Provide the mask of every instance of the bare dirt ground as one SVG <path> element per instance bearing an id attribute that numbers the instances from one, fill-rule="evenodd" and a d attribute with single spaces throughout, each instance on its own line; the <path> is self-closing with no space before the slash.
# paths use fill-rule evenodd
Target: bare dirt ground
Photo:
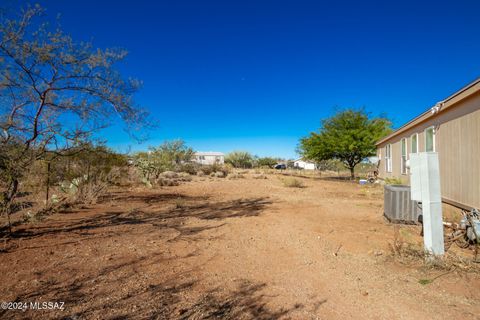
<path id="1" fill-rule="evenodd" d="M 14 230 L 13 239 L 0 245 L 0 301 L 65 301 L 64 310 L 0 310 L 0 319 L 213 319 L 474 319 L 480 314 L 480 277 L 476 274 L 455 271 L 442 275 L 426 286 L 418 282 L 422 279 L 434 279 L 441 271 L 402 265 L 389 257 L 388 243 L 393 241 L 394 227 L 382 218 L 382 192 L 380 187 L 363 187 L 353 183 L 331 179 L 304 179 L 305 188 L 286 188 L 277 175 L 269 175 L 268 179 L 198 180 L 178 186 L 152 190 L 138 189 L 113 191 L 104 201 L 92 207 L 54 215 L 42 222 L 17 226 Z M 419 227 L 405 227 L 406 231 L 418 241 Z"/>

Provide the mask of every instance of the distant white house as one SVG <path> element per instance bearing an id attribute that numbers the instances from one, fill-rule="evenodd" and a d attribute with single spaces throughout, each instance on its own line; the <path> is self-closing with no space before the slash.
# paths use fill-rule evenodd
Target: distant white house
<path id="1" fill-rule="evenodd" d="M 315 170 L 316 168 L 316 167 L 315 163 L 311 162 L 305 161 L 301 158 L 294 161 L 294 167 L 296 168 L 308 170 Z"/>
<path id="2" fill-rule="evenodd" d="M 206 165 L 220 164 L 224 164 L 224 154 L 220 152 L 195 152 L 193 161 L 199 164 Z"/>

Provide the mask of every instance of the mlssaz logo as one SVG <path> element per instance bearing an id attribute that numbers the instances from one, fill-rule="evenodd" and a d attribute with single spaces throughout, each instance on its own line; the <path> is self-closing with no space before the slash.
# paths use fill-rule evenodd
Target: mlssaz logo
<path id="1" fill-rule="evenodd" d="M 64 310 L 64 302 L 31 302 L 30 305 L 30 309 L 39 310 Z"/>

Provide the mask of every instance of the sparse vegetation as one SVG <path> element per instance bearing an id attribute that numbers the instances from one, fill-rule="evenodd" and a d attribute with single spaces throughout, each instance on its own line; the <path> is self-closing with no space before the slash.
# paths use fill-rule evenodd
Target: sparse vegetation
<path id="1" fill-rule="evenodd" d="M 244 168 L 242 169 L 250 168 L 254 167 L 255 163 L 254 157 L 248 152 L 244 151 L 235 151 L 230 153 L 225 156 L 225 163 L 232 165 L 235 168 Z"/>
<path id="2" fill-rule="evenodd" d="M 390 122 L 384 118 L 371 119 L 365 111 L 347 110 L 323 121 L 321 130 L 301 140 L 300 149 L 305 159 L 313 159 L 322 172 L 293 167 L 293 160 L 255 156 L 243 150 L 227 154 L 224 165 L 218 152 L 198 154 L 198 161 L 215 165 L 196 164 L 194 150 L 182 140 L 166 141 L 143 152 L 122 154 L 103 143 L 100 130 L 120 117 L 134 136 L 135 128 L 148 129 L 151 123 L 133 98 L 141 82 L 123 76 L 118 65 L 127 56 L 124 50 L 94 48 L 91 43 L 76 42 L 60 30 L 41 22 L 45 10 L 33 5 L 14 17 L 0 9 L 0 248 L 1 319 L 224 319 L 405 318 L 470 318 L 478 313 L 480 266 L 476 261 L 479 248 L 464 235 L 476 236 L 476 230 L 449 223 L 452 233 L 445 236 L 447 254 L 439 258 L 424 252 L 419 224 L 402 227 L 387 222 L 382 216 L 382 185 L 374 178 L 368 185 L 345 179 L 359 177 L 373 168 L 363 160 L 374 152 L 374 140 L 389 132 Z M 186 19 L 167 18 L 180 24 L 182 36 L 192 26 L 200 26 L 208 47 L 230 37 L 242 47 L 259 41 L 244 42 L 240 33 L 211 28 L 217 22 L 226 22 L 238 29 L 260 30 L 262 38 L 275 43 L 290 28 L 278 25 L 289 15 L 268 6 L 259 11 L 249 5 L 234 12 L 254 11 L 253 20 L 223 15 L 223 5 L 214 4 L 191 15 L 192 8 L 162 6 L 151 12 L 157 18 L 160 11 L 188 13 Z M 231 73 L 228 85 L 211 90 L 200 83 L 197 93 L 207 90 L 207 99 L 188 99 L 197 109 L 198 125 L 190 126 L 192 133 L 219 120 L 230 121 L 225 113 L 211 116 L 210 93 L 240 85 L 236 78 L 241 76 L 247 99 L 228 104 L 234 109 L 250 99 L 261 79 L 243 65 Z M 169 49 L 178 42 L 183 53 L 203 42 L 169 34 L 160 47 Z M 174 67 L 186 61 L 181 68 L 215 75 L 220 68 L 198 68 L 180 55 L 166 61 Z M 255 103 L 268 105 L 272 116 L 260 113 L 261 119 L 288 117 L 285 106 L 277 109 L 262 97 Z M 269 10 L 274 13 L 273 27 L 258 28 L 256 19 Z M 171 82 L 181 89 L 185 78 L 167 71 L 158 84 Z M 200 49 L 200 59 L 233 61 L 230 49 L 209 57 Z M 32 306 L 46 301 L 65 303 L 63 310 Z M 202 27 L 207 10 L 222 18 Z M 315 33 L 314 16 L 307 15 L 308 29 Z M 284 87 L 268 85 L 263 96 Z M 402 184 L 400 178 L 386 178 L 386 184 Z M 248 49 L 240 52 L 249 60 L 256 55 Z M 275 58 L 264 71 L 285 60 Z M 185 117 L 173 115 L 184 129 Z M 294 19 L 306 17 L 295 8 Z M 278 31 L 274 37 L 267 37 L 269 28 Z M 202 77 L 186 79 L 198 85 Z M 289 97 L 290 113 L 296 106 Z M 174 57 L 170 51 L 158 58 Z M 244 73 L 254 80 L 243 82 Z M 243 119 L 253 116 L 244 111 Z M 226 54 L 228 59 L 215 59 Z M 164 106 L 176 108 L 178 103 Z"/>
<path id="3" fill-rule="evenodd" d="M 391 122 L 387 119 L 382 117 L 372 118 L 363 110 L 357 110 L 350 109 L 336 113 L 333 117 L 322 120 L 322 126 L 318 133 L 313 132 L 307 137 L 301 139 L 298 151 L 305 159 L 311 159 L 317 162 L 328 160 L 340 160 L 350 171 L 351 179 L 355 179 L 355 167 L 365 159 L 370 156 L 375 155 L 376 151 L 375 143 L 381 138 L 387 135 L 391 130 Z"/>
<path id="4" fill-rule="evenodd" d="M 385 184 L 390 185 L 402 185 L 404 184 L 401 179 L 394 177 L 388 178 L 390 177 L 386 177 L 384 180 Z"/>
<path id="5" fill-rule="evenodd" d="M 395 225 L 393 241 L 389 243 L 390 253 L 390 257 L 396 261 L 405 265 L 421 268 L 425 270 L 438 270 L 450 272 L 457 270 L 463 272 L 480 274 L 480 265 L 470 258 L 466 258 L 451 251 L 447 251 L 443 257 L 435 257 L 428 254 L 423 248 L 423 244 L 416 244 L 405 235 L 409 233 L 402 232 L 402 227 Z M 434 276 L 436 277 L 420 279 L 417 281 L 423 285 L 429 284 L 440 276 Z M 439 275 L 442 276 L 447 273 Z"/>
<path id="6" fill-rule="evenodd" d="M 71 156 L 87 147 L 93 133 L 106 126 L 110 117 L 114 115 L 122 118 L 130 128 L 148 124 L 146 113 L 134 103 L 133 95 L 140 86 L 140 81 L 133 79 L 124 79 L 115 66 L 127 56 L 124 50 L 109 49 L 103 50 L 94 48 L 91 43 L 76 42 L 59 28 L 53 29 L 46 23 L 39 22 L 44 10 L 38 5 L 24 9 L 20 15 L 15 17 L 2 14 L 0 22 L 0 94 L 2 112 L 0 118 L 0 182 L 2 190 L 2 213 L 10 218 L 15 208 L 15 202 L 24 185 L 32 166 L 41 161 L 49 162 L 56 158 Z"/>
<path id="7" fill-rule="evenodd" d="M 282 178 L 282 182 L 285 187 L 294 188 L 304 188 L 305 186 L 302 180 L 295 178 L 291 177 L 288 177 L 283 179 Z"/>
<path id="8" fill-rule="evenodd" d="M 277 158 L 269 157 L 261 157 L 256 160 L 256 164 L 258 167 L 271 168 L 278 163 L 281 162 L 281 159 Z"/>

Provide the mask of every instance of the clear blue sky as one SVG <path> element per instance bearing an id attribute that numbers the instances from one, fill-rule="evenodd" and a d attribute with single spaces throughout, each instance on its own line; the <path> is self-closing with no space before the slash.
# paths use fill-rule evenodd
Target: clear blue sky
<path id="1" fill-rule="evenodd" d="M 375 115 L 386 113 L 397 127 L 476 78 L 480 75 L 480 1 L 474 1 L 293 1 L 231 0 L 211 1 L 145 1 L 90 1 L 39 0 L 51 17 L 61 12 L 63 28 L 78 40 L 92 40 L 98 47 L 124 47 L 131 53 L 121 71 L 143 80 L 145 85 L 138 95 L 138 102 L 148 108 L 160 124 L 146 144 L 138 145 L 116 126 L 103 132 L 111 146 L 124 151 L 129 144 L 136 150 L 160 143 L 166 139 L 182 138 L 198 151 L 219 151 L 246 150 L 259 155 L 294 157 L 298 139 L 319 127 L 320 119 L 332 115 L 335 107 L 364 107 Z"/>

